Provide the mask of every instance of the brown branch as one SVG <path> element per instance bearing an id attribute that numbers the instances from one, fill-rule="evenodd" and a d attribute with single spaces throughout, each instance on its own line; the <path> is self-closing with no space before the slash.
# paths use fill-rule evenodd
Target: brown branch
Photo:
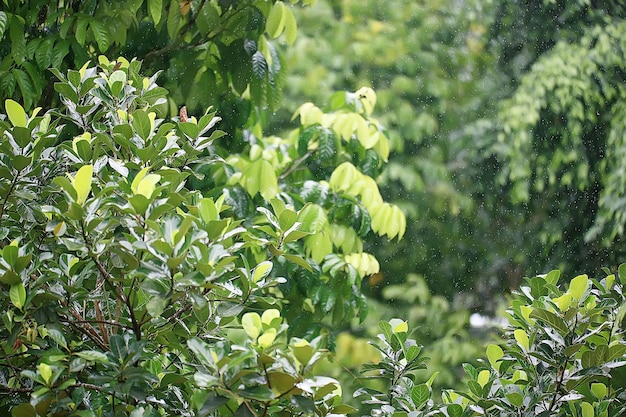
<path id="1" fill-rule="evenodd" d="M 60 303 L 69 310 L 69 312 L 75 320 L 76 322 L 70 320 L 66 317 L 65 321 L 85 335 L 95 343 L 103 350 L 108 350 L 108 344 L 104 343 L 104 342 L 94 327 L 72 308 L 65 302 Z M 85 326 L 77 326 L 76 321 L 84 325 Z"/>
<path id="2" fill-rule="evenodd" d="M 103 340 L 108 346 L 109 342 L 109 332 L 106 326 L 106 322 L 102 310 L 100 303 L 100 300 L 94 300 L 94 308 L 96 317 L 96 321 L 94 323 L 98 324 Z"/>
<path id="3" fill-rule="evenodd" d="M 169 44 L 164 47 L 154 51 L 147 53 L 143 59 L 144 62 L 147 62 L 159 56 L 167 53 L 173 50 L 178 49 L 179 45 L 182 43 L 187 32 L 195 23 L 197 16 L 191 15 L 189 21 L 182 27 L 178 33 L 176 38 Z M 203 0 L 197 8 L 200 12 L 206 0 Z M 169 7 L 178 7 L 178 3 L 172 2 Z"/>
<path id="4" fill-rule="evenodd" d="M 77 319 L 73 321 L 72 321 L 67 318 L 61 319 L 62 322 L 66 322 L 69 324 L 73 323 L 90 324 L 103 324 L 111 326 L 120 327 L 130 330 L 134 330 L 132 326 L 122 324 L 118 322 L 106 320 L 95 320 Z M 94 329 L 95 330 L 96 329 L 92 327 L 92 329 Z"/>
<path id="5" fill-rule="evenodd" d="M 300 158 L 294 161 L 293 162 L 288 168 L 279 175 L 278 180 L 279 182 L 284 179 L 293 172 L 295 172 L 303 162 L 314 154 L 317 150 L 318 149 L 314 149 L 308 151 Z"/>
<path id="6" fill-rule="evenodd" d="M 34 388 L 12 388 L 4 386 L 0 386 L 0 392 L 5 393 L 32 393 L 34 390 Z"/>
<path id="7" fill-rule="evenodd" d="M 141 332 L 141 326 L 135 317 L 134 308 L 130 300 L 123 291 L 122 291 L 113 284 L 113 278 L 100 262 L 98 258 L 94 255 L 91 256 L 97 268 L 104 279 L 106 284 L 110 287 L 118 299 L 120 299 L 126 306 L 128 310 L 132 324 L 132 328 L 135 335 L 136 340 L 140 341 L 142 337 Z"/>
<path id="8" fill-rule="evenodd" d="M 18 183 L 19 171 L 18 172 L 15 177 L 14 177 L 10 187 L 0 207 L 0 227 L 2 223 L 3 222 L 5 209 L 9 199 L 10 198 Z"/>
<path id="9" fill-rule="evenodd" d="M 125 397 L 120 395 L 120 394 L 115 392 L 114 390 L 112 391 L 108 390 L 101 386 L 87 383 L 85 383 L 79 382 L 71 386 L 75 387 L 79 387 L 89 389 L 107 394 L 112 396 L 120 400 L 125 400 Z"/>

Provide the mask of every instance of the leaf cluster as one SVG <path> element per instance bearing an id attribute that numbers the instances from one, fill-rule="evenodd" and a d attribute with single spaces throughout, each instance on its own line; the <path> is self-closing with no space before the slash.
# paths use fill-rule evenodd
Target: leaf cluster
<path id="1" fill-rule="evenodd" d="M 100 57 L 97 65 L 64 72 L 53 70 L 62 108 L 27 112 L 22 105 L 8 98 L 0 122 L 3 152 L 0 162 L 2 199 L 0 203 L 0 307 L 3 312 L 0 410 L 16 417 L 38 415 L 94 416 L 99 415 L 290 415 L 297 413 L 319 416 L 349 412 L 352 408 L 342 405 L 339 382 L 313 374 L 313 365 L 323 357 L 328 342 L 324 328 L 366 314 L 360 283 L 364 275 L 377 272 L 378 262 L 363 252 L 359 239 L 372 231 L 369 213 L 360 197 L 329 185 L 330 178 L 312 174 L 308 158 L 298 157 L 299 129 L 287 138 L 254 138 L 244 153 L 226 152 L 215 142 L 226 134 L 217 128 L 221 120 L 210 108 L 198 118 L 182 110 L 177 118 L 162 119 L 158 109 L 167 99 L 167 91 L 156 83 L 157 75 L 142 77 L 140 61 Z M 405 232 L 396 225 L 382 223 L 373 231 L 380 235 Z M 378 192 L 374 179 L 359 172 L 371 187 Z M 351 223 L 353 211 L 362 216 Z"/>

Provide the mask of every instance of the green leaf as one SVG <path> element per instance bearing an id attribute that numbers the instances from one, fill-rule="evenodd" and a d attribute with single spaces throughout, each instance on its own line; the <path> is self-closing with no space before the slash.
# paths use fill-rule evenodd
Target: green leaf
<path id="1" fill-rule="evenodd" d="M 264 199 L 269 201 L 277 195 L 278 191 L 278 180 L 274 169 L 268 161 L 263 160 L 261 161 L 260 176 L 260 193 Z"/>
<path id="2" fill-rule="evenodd" d="M 411 392 L 411 397 L 415 405 L 416 409 L 420 409 L 430 398 L 430 391 L 429 387 L 425 384 L 421 384 L 414 387 Z"/>
<path id="3" fill-rule="evenodd" d="M 303 267 L 304 268 L 311 272 L 313 271 L 313 270 L 310 264 L 303 258 L 297 255 L 289 254 L 283 254 L 282 256 L 286 258 L 289 261 Z"/>
<path id="4" fill-rule="evenodd" d="M 145 140 L 150 136 L 151 132 L 151 124 L 150 119 L 148 115 L 145 111 L 141 110 L 137 110 L 132 113 L 132 125 L 135 130 L 140 137 Z"/>
<path id="5" fill-rule="evenodd" d="M 211 2 L 206 2 L 201 9 L 198 14 L 197 21 L 197 27 L 201 34 L 206 35 L 219 28 L 220 20 L 220 16 L 218 11 L 215 5 Z"/>
<path id="6" fill-rule="evenodd" d="M 86 200 L 91 190 L 93 171 L 93 165 L 83 165 L 78 171 L 75 176 L 71 181 L 73 187 L 76 192 L 76 203 L 82 206 Z"/>
<path id="7" fill-rule="evenodd" d="M 620 281 L 622 285 L 626 285 L 626 263 L 623 263 L 619 265 L 618 269 L 618 273 Z"/>
<path id="8" fill-rule="evenodd" d="M 48 331 L 48 337 L 49 337 L 54 341 L 61 347 L 65 349 L 67 349 L 67 343 L 65 338 L 62 332 L 58 330 L 53 328 L 49 328 Z"/>
<path id="9" fill-rule="evenodd" d="M 79 45 L 84 46 L 86 39 L 87 29 L 90 19 L 88 18 L 78 18 L 77 21 L 74 36 Z"/>
<path id="10" fill-rule="evenodd" d="M 268 65 L 266 59 L 260 51 L 256 51 L 251 58 L 253 74 L 259 79 L 263 79 L 266 74 L 268 70 Z"/>
<path id="11" fill-rule="evenodd" d="M 26 113 L 24 109 L 20 104 L 10 98 L 5 101 L 5 108 L 10 121 L 16 127 L 27 127 L 27 117 Z"/>
<path id="12" fill-rule="evenodd" d="M 102 23 L 93 19 L 89 24 L 89 28 L 90 28 L 98 45 L 98 48 L 101 53 L 105 53 L 110 45 L 110 36 L 106 26 Z"/>
<path id="13" fill-rule="evenodd" d="M 542 321 L 546 324 L 554 328 L 563 336 L 564 336 L 570 332 L 566 324 L 562 318 L 551 312 L 544 309 L 538 308 L 534 308 L 530 315 L 531 318 L 534 318 Z"/>
<path id="14" fill-rule="evenodd" d="M 77 356 L 81 358 L 91 362 L 102 363 L 108 363 L 109 361 L 108 357 L 103 353 L 98 351 L 90 350 L 73 353 Z"/>
<path id="15" fill-rule="evenodd" d="M 54 47 L 54 39 L 44 39 L 38 46 L 35 52 L 35 59 L 38 66 L 42 69 L 46 69 L 50 67 L 52 59 L 52 54 Z"/>
<path id="16" fill-rule="evenodd" d="M 34 100 L 38 99 L 36 90 L 29 75 L 25 72 L 15 67 L 12 71 L 13 74 L 21 91 L 24 102 L 24 106 L 27 108 L 31 107 Z"/>
<path id="17" fill-rule="evenodd" d="M 6 28 L 7 20 L 7 16 L 5 12 L 1 11 L 0 12 L 0 39 L 2 39 L 4 32 Z"/>
<path id="18" fill-rule="evenodd" d="M 297 22 L 295 17 L 291 9 L 292 8 L 285 7 L 284 12 L 284 23 L 285 39 L 289 45 L 293 45 L 296 39 L 297 35 Z"/>
<path id="19" fill-rule="evenodd" d="M 319 134 L 319 138 L 318 153 L 320 161 L 324 163 L 332 162 L 337 154 L 337 141 L 333 131 L 330 130 L 330 129 L 322 128 Z"/>
<path id="20" fill-rule="evenodd" d="M 449 417 L 462 417 L 463 415 L 463 408 L 461 405 L 457 404 L 448 404 L 446 408 L 447 413 Z"/>
<path id="21" fill-rule="evenodd" d="M 510 392 L 505 395 L 509 402 L 516 407 L 520 407 L 523 405 L 524 397 L 523 395 L 517 392 Z"/>
<path id="22" fill-rule="evenodd" d="M 13 15 L 9 29 L 9 35 L 11 42 L 11 54 L 14 61 L 19 65 L 23 63 L 27 55 L 26 40 L 24 24 L 18 17 L 17 15 Z"/>
<path id="23" fill-rule="evenodd" d="M 256 400 L 266 402 L 273 400 L 275 397 L 273 391 L 269 388 L 265 386 L 257 386 L 255 387 L 247 388 L 239 391 L 239 393 L 242 397 Z M 239 412 L 235 415 L 241 415 Z"/>
<path id="24" fill-rule="evenodd" d="M 22 403 L 12 407 L 11 412 L 11 417 L 37 417 L 38 415 L 34 407 L 30 404 L 26 403 Z"/>
<path id="25" fill-rule="evenodd" d="M 162 0 L 148 0 L 148 8 L 149 14 L 153 21 L 156 27 L 159 23 L 161 19 L 162 9 Z"/>
<path id="26" fill-rule="evenodd" d="M 170 39 L 175 39 L 179 30 L 181 14 L 180 13 L 180 8 L 176 2 L 173 0 L 170 4 L 168 16 L 166 22 L 167 30 L 168 36 L 169 34 Z"/>
<path id="27" fill-rule="evenodd" d="M 339 404 L 341 405 L 334 406 L 331 411 L 333 415 L 342 415 L 355 413 L 359 410 L 349 405 L 345 404 Z"/>
<path id="28" fill-rule="evenodd" d="M 560 270 L 552 270 L 544 277 L 545 281 L 553 285 L 557 285 L 561 273 Z"/>
<path id="29" fill-rule="evenodd" d="M 195 337 L 188 340 L 187 344 L 190 349 L 200 361 L 204 365 L 212 369 L 215 367 L 215 361 L 209 345 L 205 342 Z"/>
<path id="30" fill-rule="evenodd" d="M 156 318 L 160 317 L 163 312 L 167 306 L 168 302 L 168 299 L 163 297 L 157 296 L 153 296 L 150 300 L 146 305 L 146 310 L 152 317 Z"/>
<path id="31" fill-rule="evenodd" d="M 17 308 L 21 310 L 24 306 L 26 299 L 26 291 L 24 285 L 20 282 L 12 285 L 10 289 L 10 299 L 13 305 Z"/>
<path id="32" fill-rule="evenodd" d="M 275 38 L 279 36 L 282 32 L 284 30 L 286 17 L 286 7 L 282 1 L 277 1 L 272 7 L 267 18 L 266 25 L 266 31 L 271 38 Z"/>
<path id="33" fill-rule="evenodd" d="M 63 82 L 58 82 L 54 84 L 54 89 L 63 96 L 67 98 L 72 102 L 77 102 L 79 98 L 78 94 L 70 84 Z"/>
<path id="34" fill-rule="evenodd" d="M 320 231 L 325 228 L 328 224 L 328 220 L 325 212 L 323 208 L 316 204 L 308 204 L 300 210 L 298 214 L 298 220 L 302 225 L 302 230 L 306 232 L 312 233 L 316 233 Z"/>
<path id="35" fill-rule="evenodd" d="M 286 209 L 279 215 L 278 219 L 281 229 L 285 231 L 289 230 L 295 224 L 298 219 L 298 214 L 292 210 Z"/>
<path id="36" fill-rule="evenodd" d="M 12 244 L 13 245 L 8 245 L 3 248 L 2 251 L 2 256 L 4 260 L 8 263 L 11 268 L 13 268 L 19 256 L 19 250 L 17 246 Z"/>

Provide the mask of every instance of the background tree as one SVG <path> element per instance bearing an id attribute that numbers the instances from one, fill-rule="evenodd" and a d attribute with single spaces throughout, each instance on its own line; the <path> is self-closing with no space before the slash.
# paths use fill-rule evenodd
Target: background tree
<path id="1" fill-rule="evenodd" d="M 507 207 L 522 219 L 526 229 L 520 242 L 528 251 L 521 264 L 526 272 L 540 272 L 549 263 L 562 266 L 569 271 L 592 270 L 617 261 L 623 253 L 624 216 L 622 174 L 623 103 L 625 95 L 622 87 L 624 68 L 622 54 L 626 37 L 624 30 L 625 8 L 613 2 L 567 4 L 547 1 L 540 7 L 532 1 L 500 6 L 492 30 L 493 50 L 500 58 L 499 63 L 514 90 L 512 97 L 500 101 L 490 145 L 486 148 L 487 162 L 498 167 L 497 182 L 506 193 L 489 203 L 497 214 L 496 204 Z M 513 37 L 505 33 L 520 33 Z"/>
<path id="2" fill-rule="evenodd" d="M 284 33 L 285 42 L 293 43 L 297 29 L 291 7 L 280 1 L 249 0 L 239 1 L 212 1 L 144 0 L 104 2 L 60 1 L 56 2 L 5 0 L 0 16 L 0 95 L 22 101 L 27 110 L 39 105 L 47 108 L 59 104 L 54 93 L 54 82 L 47 70 L 50 66 L 62 71 L 79 68 L 88 60 L 95 62 L 98 55 L 142 57 L 146 71 L 153 73 L 164 70 L 159 82 L 171 92 L 169 103 L 160 110 L 175 116 L 180 105 L 186 105 L 191 114 L 201 114 L 210 102 L 217 106 L 223 119 L 222 128 L 229 133 L 240 132 L 232 138 L 241 139 L 240 128 L 246 123 L 250 114 L 267 107 L 272 111 L 277 108 L 286 75 L 284 63 L 271 41 Z M 309 5 L 315 1 L 304 0 L 303 5 Z"/>

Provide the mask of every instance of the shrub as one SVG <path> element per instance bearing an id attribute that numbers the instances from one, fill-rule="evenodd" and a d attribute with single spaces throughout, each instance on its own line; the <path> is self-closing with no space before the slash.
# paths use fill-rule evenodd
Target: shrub
<path id="1" fill-rule="evenodd" d="M 424 367 L 426 362 L 416 341 L 408 337 L 408 324 L 398 319 L 380 323 L 381 331 L 378 346 L 383 358 L 380 363 L 365 366 L 364 370 L 376 378 L 383 378 L 391 383 L 387 392 L 363 389 L 355 393 L 364 403 L 374 405 L 372 415 L 387 416 L 497 416 L 620 416 L 626 412 L 626 380 L 624 370 L 626 363 L 626 342 L 624 335 L 626 264 L 619 266 L 618 275 L 608 273 L 602 280 L 591 279 L 586 275 L 579 275 L 571 280 L 566 291 L 557 285 L 561 272 L 553 271 L 546 275 L 526 279 L 525 284 L 514 294 L 508 314 L 510 323 L 506 330 L 503 344 L 490 344 L 486 351 L 487 360 L 479 367 L 465 365 L 468 392 L 445 392 L 444 404 L 435 404 L 431 399 L 431 386 L 436 373 L 425 383 L 417 383 L 411 371 Z"/>
<path id="2" fill-rule="evenodd" d="M 4 325 L 0 332 L 0 412 L 18 417 L 45 415 L 63 416 L 246 415 L 341 414 L 352 409 L 340 403 L 340 385 L 333 379 L 314 375 L 310 369 L 325 353 L 327 327 L 366 313 L 359 283 L 363 274 L 377 272 L 377 260 L 362 251 L 361 238 L 372 231 L 392 238 L 404 234 L 405 220 L 401 210 L 383 201 L 372 176 L 379 174 L 388 152 L 384 131 L 370 115 L 376 99 L 372 90 L 338 94 L 327 113 L 309 103 L 299 110 L 302 126 L 287 138 L 263 137 L 258 125 L 248 132 L 246 148 L 240 154 L 220 147 L 214 141 L 225 134 L 216 128 L 220 119 L 211 109 L 196 118 L 183 110 L 173 121 L 159 118 L 168 92 L 156 84 L 157 74 L 148 78 L 140 75 L 140 62 L 100 58 L 98 66 L 87 65 L 64 74 L 53 69 L 63 108 L 26 112 L 19 102 L 5 100 L 7 115 L 0 117 L 0 308 Z"/>

